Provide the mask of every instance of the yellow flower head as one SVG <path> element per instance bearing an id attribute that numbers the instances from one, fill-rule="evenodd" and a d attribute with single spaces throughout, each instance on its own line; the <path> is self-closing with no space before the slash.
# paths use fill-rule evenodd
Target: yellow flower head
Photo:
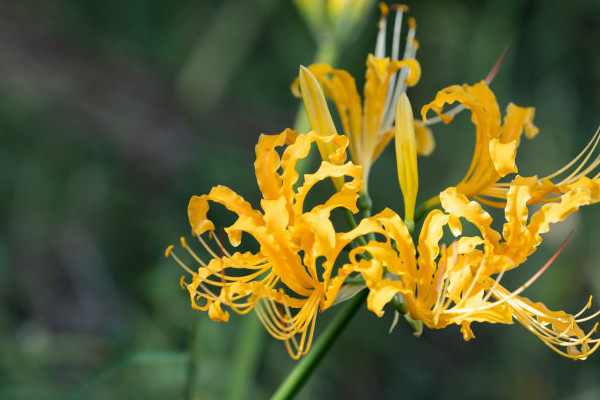
<path id="1" fill-rule="evenodd" d="M 578 325 L 599 315 L 581 316 L 590 306 L 590 302 L 576 316 L 560 311 L 550 311 L 543 303 L 535 303 L 519 295 L 537 279 L 553 260 L 544 266 L 534 277 L 512 292 L 503 287 L 500 282 L 505 272 L 523 263 L 541 241 L 540 234 L 547 232 L 550 224 L 563 220 L 582 205 L 600 201 L 600 190 L 578 187 L 562 195 L 560 201 L 545 205 L 529 218 L 526 205 L 528 189 L 535 180 L 518 178 L 511 185 L 505 210 L 506 218 L 502 236 L 492 228 L 492 218 L 476 201 L 471 201 L 455 188 L 449 188 L 440 195 L 442 210 L 435 210 L 428 214 L 421 229 L 417 250 L 413 244 L 407 228 L 396 215 L 378 221 L 386 228 L 386 235 L 395 245 L 396 251 L 383 247 L 367 250 L 378 257 L 379 264 L 363 264 L 361 271 L 370 290 L 368 305 L 375 314 L 382 315 L 384 306 L 395 296 L 401 296 L 411 317 L 420 320 L 428 327 L 438 329 L 454 324 L 460 325 L 465 341 L 474 337 L 470 326 L 472 322 L 511 323 L 516 320 L 537 336 L 557 353 L 573 359 L 584 359 L 600 346 L 600 339 L 591 337 L 596 331 L 597 323 L 587 333 Z M 467 221 L 480 231 L 476 236 L 462 235 L 463 221 Z M 456 237 L 448 246 L 442 243 L 445 231 Z M 384 273 L 384 266 L 390 274 Z"/>
<path id="2" fill-rule="evenodd" d="M 366 64 L 367 68 L 363 105 L 354 79 L 347 71 L 332 68 L 329 64 L 319 63 L 309 66 L 304 73 L 309 72 L 321 84 L 324 94 L 335 103 L 345 135 L 350 139 L 350 154 L 354 162 L 363 166 L 363 179 L 367 187 L 369 172 L 372 164 L 394 136 L 393 124 L 398 99 L 408 86 L 416 85 L 420 77 L 420 66 L 415 57 L 418 45 L 415 39 L 416 24 L 413 18 L 409 19 L 409 31 L 402 60 L 399 60 L 400 44 L 400 29 L 403 14 L 408 10 L 406 6 L 394 6 L 396 14 L 391 58 L 385 56 L 385 38 L 388 8 L 382 3 L 382 15 L 375 53 L 368 55 Z M 323 96 L 321 89 L 308 91 L 301 87 L 302 71 L 301 77 L 292 84 L 292 90 L 295 95 L 303 98 L 313 129 L 319 131 L 321 125 L 315 124 L 316 118 L 310 115 L 328 116 L 322 120 L 332 121 L 330 113 L 325 102 L 314 98 Z M 417 146 L 421 154 L 429 154 L 433 149 L 433 138 L 428 129 L 418 124 L 417 131 Z M 322 134 L 327 134 L 328 129 Z"/>
<path id="3" fill-rule="evenodd" d="M 464 178 L 456 187 L 459 192 L 488 205 L 501 208 L 505 206 L 511 183 L 497 181 L 508 174 L 518 172 L 515 160 L 517 148 L 523 131 L 530 140 L 540 132 L 533 122 L 535 112 L 534 108 L 523 108 L 510 103 L 507 108 L 503 124 L 501 124 L 499 108 L 494 95 L 484 81 L 474 85 L 451 86 L 439 92 L 432 102 L 423 107 L 422 114 L 425 120 L 429 110 L 435 111 L 444 123 L 449 123 L 457 112 L 465 108 L 471 110 L 472 120 L 476 127 L 476 143 L 472 162 Z M 531 192 L 527 204 L 534 204 L 558 201 L 561 195 L 580 185 L 592 188 L 600 186 L 600 146 L 600 127 L 584 149 L 571 161 L 555 172 L 542 178 L 532 177 L 537 184 L 530 186 Z M 460 107 L 453 109 L 447 114 L 442 113 L 443 106 L 455 102 L 461 103 Z M 439 204 L 439 198 L 428 200 L 428 208 Z"/>
<path id="4" fill-rule="evenodd" d="M 434 100 L 423 107 L 421 112 L 425 123 L 428 111 L 433 110 L 440 116 L 445 123 L 449 123 L 454 117 L 441 113 L 444 105 L 458 102 L 471 111 L 471 119 L 476 128 L 476 138 L 474 154 L 468 170 L 461 182 L 456 185 L 458 192 L 487 204 L 499 207 L 503 206 L 504 202 L 490 201 L 486 197 L 495 198 L 498 190 L 502 191 L 503 184 L 498 184 L 498 180 L 508 174 L 517 172 L 517 167 L 515 162 L 516 152 L 523 131 L 530 140 L 538 134 L 538 128 L 533 125 L 534 108 L 523 108 L 510 103 L 507 108 L 503 125 L 498 104 L 494 95 L 484 81 L 473 85 L 457 85 L 451 86 L 439 92 Z M 432 199 L 430 206 L 439 203 L 439 199 Z"/>
<path id="5" fill-rule="evenodd" d="M 284 341 L 291 356 L 297 358 L 308 351 L 312 340 L 317 312 L 326 309 L 332 305 L 345 280 L 353 271 L 352 265 L 334 265 L 341 250 L 359 236 L 382 230 L 370 220 L 363 220 L 353 231 L 337 233 L 329 217 L 332 209 L 345 208 L 357 213 L 356 202 L 363 184 L 360 178 L 362 168 L 349 162 L 343 165 L 331 163 L 344 158 L 348 138 L 338 135 L 322 136 L 314 132 L 300 135 L 289 129 L 278 135 L 261 135 L 256 148 L 255 170 L 258 184 L 263 196 L 261 203 L 262 211 L 253 209 L 251 205 L 229 188 L 222 186 L 215 187 L 206 195 L 192 197 L 188 210 L 192 233 L 200 242 L 209 256 L 208 262 L 201 257 L 182 239 L 182 246 L 190 255 L 198 269 L 191 268 L 173 253 L 173 245 L 168 248 L 166 254 L 174 258 L 191 276 L 191 281 L 182 281 L 182 287 L 188 289 L 193 308 L 206 311 L 213 320 L 228 321 L 229 313 L 222 307 L 226 306 L 242 315 L 254 309 L 267 330 L 276 338 Z M 221 204 L 238 216 L 236 222 L 225 229 L 230 244 L 236 248 L 241 242 L 243 233 L 253 237 L 260 247 L 258 252 L 231 253 L 214 232 L 215 226 L 207 216 L 211 202 Z M 300 182 L 296 168 L 297 162 L 308 155 L 311 145 L 311 143 L 334 144 L 337 150 L 312 174 L 306 174 Z M 315 184 L 331 178 L 347 179 L 336 193 L 320 204 L 309 209 L 306 200 Z M 216 241 L 216 249 L 210 247 L 207 238 Z M 277 149 L 285 146 L 280 156 Z"/>

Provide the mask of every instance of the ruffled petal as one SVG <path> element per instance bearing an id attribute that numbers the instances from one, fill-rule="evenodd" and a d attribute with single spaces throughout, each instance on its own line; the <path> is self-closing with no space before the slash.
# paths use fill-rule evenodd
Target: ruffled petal
<path id="1" fill-rule="evenodd" d="M 490 157 L 494 167 L 500 178 L 510 173 L 514 173 L 518 172 L 515 160 L 516 157 L 517 141 L 511 141 L 507 143 L 503 143 L 497 139 L 492 139 L 489 143 L 489 147 Z"/>
<path id="2" fill-rule="evenodd" d="M 483 210 L 480 204 L 474 201 L 469 201 L 466 196 L 458 192 L 456 188 L 450 187 L 440 194 L 440 198 L 443 209 L 450 214 L 463 218 L 475 225 L 481 232 L 483 240 L 495 249 L 499 249 L 500 234 L 490 227 L 493 221 L 490 214 Z"/>
<path id="3" fill-rule="evenodd" d="M 417 154 L 424 156 L 428 156 L 434 151 L 435 147 L 435 139 L 432 133 L 431 129 L 425 126 L 422 121 L 418 120 L 414 120 L 414 124 L 416 140 Z"/>
<path id="4" fill-rule="evenodd" d="M 305 198 L 315 184 L 328 178 L 335 178 L 343 180 L 343 176 L 348 176 L 354 179 L 344 183 L 338 190 L 339 192 L 350 193 L 352 197 L 358 198 L 358 191 L 362 189 L 363 183 L 360 179 L 362 168 L 349 162 L 344 165 L 335 165 L 327 162 L 323 162 L 318 170 L 313 174 L 306 174 L 304 177 L 304 183 L 297 191 L 294 207 L 296 214 L 302 214 Z M 333 205 L 337 202 L 342 206 L 341 196 L 336 198 Z M 356 213 L 358 210 L 355 204 L 350 209 Z M 346 200 L 346 205 L 351 205 Z"/>
<path id="5" fill-rule="evenodd" d="M 264 226 L 262 215 L 240 196 L 227 187 L 221 186 L 215 186 L 208 195 L 198 196 L 193 196 L 190 200 L 188 207 L 188 214 L 193 234 L 198 236 L 207 231 L 213 231 L 214 227 L 213 223 L 207 219 L 208 205 L 208 199 L 222 205 L 239 216 L 244 221 L 242 225 L 247 226 Z M 229 237 L 232 245 L 236 246 L 239 245 L 241 236 L 241 227 L 229 229 Z"/>
<path id="6" fill-rule="evenodd" d="M 263 198 L 269 200 L 279 198 L 282 184 L 280 175 L 277 173 L 280 166 L 280 160 L 279 155 L 275 149 L 281 146 L 285 143 L 286 135 L 286 131 L 281 134 L 277 135 L 269 135 L 261 134 L 255 147 L 256 159 L 254 164 L 255 168 L 255 173 L 258 185 L 263 195 Z"/>

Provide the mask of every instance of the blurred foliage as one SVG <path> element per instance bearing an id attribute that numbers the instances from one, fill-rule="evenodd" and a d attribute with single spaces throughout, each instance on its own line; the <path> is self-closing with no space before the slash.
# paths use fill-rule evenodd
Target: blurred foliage
<path id="1" fill-rule="evenodd" d="M 252 172 L 253 147 L 260 132 L 277 133 L 293 123 L 298 103 L 288 92 L 300 64 L 311 63 L 316 47 L 291 2 L 271 0 L 226 1 L 152 0 L 115 1 L 67 0 L 46 1 L 0 1 L 0 217 L 0 398 L 113 398 L 150 399 L 181 398 L 185 390 L 187 353 L 196 319 L 200 359 L 197 382 L 203 399 L 222 398 L 243 318 L 234 315 L 228 324 L 218 324 L 191 310 L 187 294 L 177 284 L 182 273 L 174 263 L 163 259 L 163 249 L 187 231 L 186 208 L 190 195 L 206 193 L 214 184 L 228 185 L 256 205 L 259 195 Z M 482 80 L 507 43 L 512 51 L 492 86 L 503 108 L 509 102 L 536 107 L 541 136 L 520 146 L 519 160 L 522 173 L 548 173 L 570 160 L 596 131 L 600 105 L 600 4 L 594 0 L 565 2 L 459 0 L 409 3 L 417 21 L 423 77 L 420 84 L 408 92 L 416 110 L 447 85 Z M 476 339 L 465 344 L 457 328 L 426 332 L 417 340 L 404 325 L 387 335 L 392 313 L 380 319 L 364 310 L 345 332 L 299 397 L 304 398 L 593 399 L 600 395 L 600 357 L 576 363 L 556 355 L 520 326 L 474 325 Z M 574 239 L 548 272 L 526 294 L 544 300 L 549 307 L 577 311 L 591 293 L 600 295 L 600 252 L 598 248 L 599 207 L 584 210 L 549 234 L 543 247 L 514 278 L 514 288 L 547 260 L 571 229 L 578 228 Z M 474 136 L 468 115 L 461 115 L 454 124 L 434 127 L 438 149 L 429 159 L 420 159 L 423 201 L 461 178 L 469 162 Z M 267 337 L 247 398 L 263 398 L 271 394 L 293 365 L 282 344 Z M 371 191 L 378 210 L 386 204 L 400 211 L 399 196 L 392 149 L 375 166 Z M 373 49 L 377 16 L 374 9 L 364 31 L 342 55 L 338 65 L 352 71 L 361 85 L 365 55 Z M 318 330 L 331 318 L 331 311 L 319 319 Z"/>

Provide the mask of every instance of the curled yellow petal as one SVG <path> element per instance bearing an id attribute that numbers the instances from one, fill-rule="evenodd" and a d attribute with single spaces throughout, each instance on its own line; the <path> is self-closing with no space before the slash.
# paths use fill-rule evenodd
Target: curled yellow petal
<path id="1" fill-rule="evenodd" d="M 494 167 L 500 177 L 504 176 L 510 173 L 514 173 L 518 172 L 515 161 L 517 144 L 516 141 L 511 141 L 507 143 L 503 143 L 497 139 L 492 139 L 489 143 L 490 156 Z"/>
<path id="2" fill-rule="evenodd" d="M 491 227 L 493 220 L 490 214 L 484 210 L 478 202 L 469 200 L 466 196 L 458 192 L 456 188 L 450 187 L 440 194 L 440 198 L 443 209 L 447 212 L 455 216 L 463 218 L 476 226 L 480 230 L 483 240 L 495 248 L 499 249 L 500 234 Z"/>
<path id="3" fill-rule="evenodd" d="M 277 175 L 277 171 L 280 166 L 280 160 L 275 148 L 283 145 L 285 141 L 286 135 L 269 135 L 261 134 L 258 143 L 255 148 L 256 157 L 255 166 L 257 182 L 262 193 L 265 199 L 271 199 L 276 198 L 280 195 L 281 183 Z"/>
<path id="4" fill-rule="evenodd" d="M 188 209 L 188 214 L 190 223 L 192 228 L 192 232 L 197 235 L 201 235 L 207 231 L 214 231 L 215 228 L 213 223 L 207 219 L 207 214 L 209 207 L 206 194 L 202 196 L 193 196 L 190 201 Z"/>
<path id="5" fill-rule="evenodd" d="M 428 156 L 432 153 L 435 148 L 435 139 L 430 129 L 423 124 L 421 120 L 415 120 L 414 123 L 417 150 L 417 154 L 424 156 Z"/>

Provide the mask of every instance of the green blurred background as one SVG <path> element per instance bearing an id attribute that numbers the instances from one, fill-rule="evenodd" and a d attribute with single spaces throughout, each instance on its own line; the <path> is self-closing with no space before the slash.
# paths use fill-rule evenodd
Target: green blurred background
<path id="1" fill-rule="evenodd" d="M 260 133 L 276 133 L 293 124 L 299 103 L 288 91 L 300 64 L 310 64 L 316 47 L 292 2 L 272 0 L 223 1 L 159 0 L 59 0 L 51 1 L 0 1 L 0 245 L 0 399 L 111 398 L 134 399 L 177 399 L 185 396 L 187 349 L 195 336 L 200 356 L 196 380 L 201 400 L 224 398 L 234 353 L 243 333 L 243 318 L 233 315 L 229 324 L 211 322 L 205 314 L 191 311 L 188 294 L 179 288 L 180 268 L 163 257 L 164 248 L 189 232 L 185 209 L 190 195 L 206 193 L 216 184 L 228 185 L 258 207 L 259 195 L 253 176 L 254 145 Z M 548 174 L 570 160 L 596 131 L 600 108 L 600 4 L 592 0 L 560 1 L 413 1 L 410 15 L 417 19 L 423 75 L 420 84 L 408 92 L 416 111 L 443 87 L 483 79 L 507 43 L 513 48 L 492 85 L 502 109 L 511 101 L 523 106 L 536 106 L 540 136 L 521 145 L 518 160 L 522 174 Z M 388 336 L 392 312 L 379 319 L 364 309 L 349 326 L 298 398 L 600 399 L 600 354 L 580 363 L 559 357 L 520 325 L 504 326 L 474 324 L 475 339 L 465 344 L 457 327 L 426 332 L 417 340 L 402 323 Z M 552 267 L 525 295 L 554 309 L 577 312 L 591 293 L 600 299 L 600 206 L 582 211 L 551 231 L 539 252 L 505 281 L 515 289 L 545 262 L 573 228 L 576 235 Z M 434 127 L 438 149 L 429 159 L 420 159 L 422 201 L 459 180 L 469 164 L 475 133 L 466 113 L 448 126 Z M 263 398 L 271 394 L 294 365 L 282 344 L 266 335 L 256 343 L 256 366 L 244 398 Z M 402 211 L 392 148 L 375 165 L 370 183 L 377 210 L 386 205 Z M 361 34 L 343 52 L 336 65 L 352 71 L 362 88 L 365 55 L 373 49 L 378 15 L 374 6 Z M 319 331 L 335 313 L 334 308 L 318 318 Z"/>

